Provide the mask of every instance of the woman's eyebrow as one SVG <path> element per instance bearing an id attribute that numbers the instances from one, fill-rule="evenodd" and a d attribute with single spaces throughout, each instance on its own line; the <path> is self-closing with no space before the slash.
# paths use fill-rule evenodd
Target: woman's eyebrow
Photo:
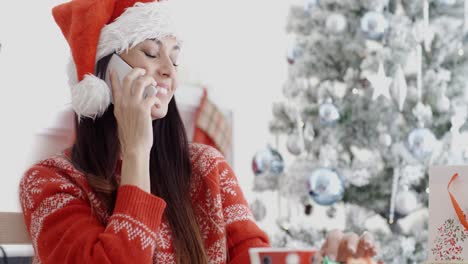
<path id="1" fill-rule="evenodd" d="M 157 45 L 162 45 L 162 42 L 160 40 L 156 39 L 151 39 L 155 42 L 156 42 Z M 178 45 L 173 45 L 175 46 L 171 49 L 174 50 L 180 50 L 180 46 Z"/>

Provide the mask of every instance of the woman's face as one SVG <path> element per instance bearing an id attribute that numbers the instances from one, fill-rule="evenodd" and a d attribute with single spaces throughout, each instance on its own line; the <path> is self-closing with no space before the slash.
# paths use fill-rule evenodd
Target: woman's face
<path id="1" fill-rule="evenodd" d="M 127 62 L 130 66 L 146 69 L 146 74 L 154 78 L 158 86 L 167 88 L 167 94 L 159 93 L 157 95 L 161 102 L 161 106 L 152 105 L 151 114 L 153 120 L 162 118 L 166 116 L 168 109 L 168 105 L 173 96 L 177 86 L 177 71 L 178 57 L 180 49 L 174 37 L 166 37 L 160 40 L 146 40 L 125 52 L 119 54 L 122 59 Z"/>

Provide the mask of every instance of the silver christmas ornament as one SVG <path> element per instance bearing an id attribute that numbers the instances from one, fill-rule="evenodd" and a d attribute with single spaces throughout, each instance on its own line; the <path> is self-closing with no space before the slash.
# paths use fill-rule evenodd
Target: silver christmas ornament
<path id="1" fill-rule="evenodd" d="M 255 175 L 257 176 L 265 174 L 269 174 L 278 175 L 282 173 L 284 169 L 284 162 L 282 157 L 280 153 L 272 148 L 268 147 L 257 152 L 253 158 L 252 163 L 252 169 Z"/>
<path id="2" fill-rule="evenodd" d="M 328 32 L 332 33 L 333 34 L 340 34 L 344 32 L 346 30 L 347 26 L 347 22 L 346 18 L 343 14 L 339 13 L 334 13 L 327 17 L 325 26 Z"/>
<path id="3" fill-rule="evenodd" d="M 398 192 L 397 197 L 396 195 L 395 208 L 396 212 L 400 214 L 401 215 L 405 216 L 413 212 L 419 208 L 419 203 L 416 195 L 414 191 L 406 190 L 408 191 L 402 191 Z"/>
<path id="4" fill-rule="evenodd" d="M 294 133 L 289 134 L 287 142 L 287 149 L 291 154 L 296 155 L 296 156 L 301 154 L 303 151 L 303 142 L 301 142 L 301 139 L 298 133 L 296 132 Z"/>
<path id="5" fill-rule="evenodd" d="M 336 172 L 332 170 L 325 168 L 319 168 L 312 172 L 309 178 L 308 182 L 308 186 L 309 194 L 314 201 L 318 204 L 326 206 L 331 205 L 339 201 L 343 198 L 344 192 L 344 182 Z"/>
<path id="6" fill-rule="evenodd" d="M 383 38 L 384 34 L 388 27 L 388 22 L 387 20 L 382 13 L 377 12 L 373 11 L 370 11 L 365 14 L 361 20 L 361 29 L 364 34 L 365 34 L 366 38 L 373 40 L 379 40 Z"/>
<path id="7" fill-rule="evenodd" d="M 435 1 L 438 2 L 436 3 L 442 6 L 452 6 L 456 4 L 457 2 L 457 0 L 439 0 Z"/>
<path id="8" fill-rule="evenodd" d="M 259 201 L 261 200 L 256 199 L 253 203 L 250 204 L 250 208 L 252 211 L 254 217 L 256 221 L 261 221 L 265 218 L 266 214 L 266 207 L 263 202 Z"/>
<path id="9" fill-rule="evenodd" d="M 401 66 L 402 65 L 398 65 L 397 70 L 395 74 L 395 78 L 392 87 L 393 94 L 395 99 L 396 100 L 398 105 L 398 110 L 403 111 L 404 104 L 407 96 L 408 88 L 405 77 L 404 72 Z"/>
<path id="10" fill-rule="evenodd" d="M 320 120 L 322 124 L 331 125 L 335 123 L 340 119 L 340 115 L 338 110 L 334 104 L 329 101 L 328 102 L 321 104 L 319 108 L 319 114 Z"/>
<path id="11" fill-rule="evenodd" d="M 304 6 L 304 10 L 306 13 L 310 13 L 311 10 L 319 6 L 319 0 L 305 0 Z"/>
<path id="12" fill-rule="evenodd" d="M 408 142 L 409 148 L 413 155 L 419 159 L 424 159 L 430 156 L 436 145 L 437 140 L 433 133 L 429 129 L 425 128 L 416 128 L 409 134 L 408 138 Z"/>

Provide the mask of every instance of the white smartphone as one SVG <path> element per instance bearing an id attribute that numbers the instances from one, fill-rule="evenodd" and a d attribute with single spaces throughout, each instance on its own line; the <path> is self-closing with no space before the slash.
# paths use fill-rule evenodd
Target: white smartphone
<path id="1" fill-rule="evenodd" d="M 107 68 L 105 81 L 109 87 L 111 87 L 110 74 L 110 69 L 114 69 L 115 72 L 118 76 L 121 86 L 125 76 L 132 70 L 132 67 L 123 60 L 119 55 L 115 54 L 113 54 L 108 64 Z M 153 96 L 157 94 L 158 90 L 152 85 L 150 85 L 145 88 L 143 95 L 144 99 L 148 97 L 149 96 Z M 113 102 L 113 96 L 112 98 L 112 104 Z"/>

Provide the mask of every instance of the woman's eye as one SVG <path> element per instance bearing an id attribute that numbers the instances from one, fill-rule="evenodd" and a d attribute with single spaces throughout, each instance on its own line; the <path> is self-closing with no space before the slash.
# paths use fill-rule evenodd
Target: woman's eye
<path id="1" fill-rule="evenodd" d="M 157 56 L 158 55 L 153 55 L 145 52 L 145 55 L 148 57 L 152 58 L 156 58 Z"/>

